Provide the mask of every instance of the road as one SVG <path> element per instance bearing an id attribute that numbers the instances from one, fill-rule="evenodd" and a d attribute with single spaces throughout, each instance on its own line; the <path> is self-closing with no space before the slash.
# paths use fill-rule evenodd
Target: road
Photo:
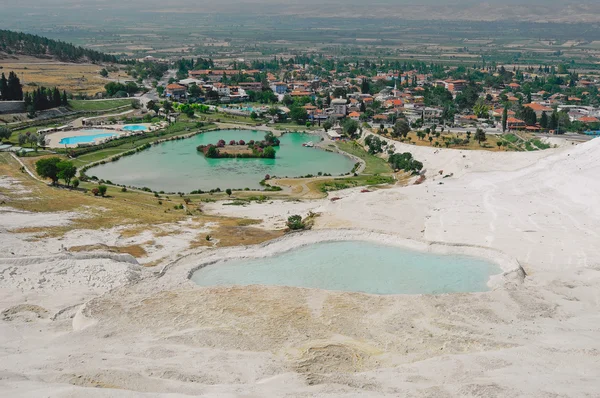
<path id="1" fill-rule="evenodd" d="M 154 101 L 156 104 L 160 99 L 156 88 L 152 87 L 152 81 L 148 79 L 143 82 L 146 87 L 151 89 L 148 92 L 140 96 L 139 99 L 144 108 L 149 101 Z M 175 78 L 177 70 L 168 70 L 163 76 L 157 84 L 161 86 L 166 86 L 170 78 Z"/>

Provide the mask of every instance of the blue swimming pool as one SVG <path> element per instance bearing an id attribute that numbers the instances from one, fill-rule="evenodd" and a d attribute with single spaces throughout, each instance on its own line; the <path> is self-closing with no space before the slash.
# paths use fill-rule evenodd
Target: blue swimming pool
<path id="1" fill-rule="evenodd" d="M 145 126 L 141 125 L 124 125 L 122 129 L 126 131 L 145 131 L 149 129 Z"/>
<path id="2" fill-rule="evenodd" d="M 93 143 L 97 139 L 115 136 L 119 134 L 108 132 L 105 130 L 86 130 L 82 132 L 88 133 L 92 134 L 78 136 L 68 137 L 62 138 L 59 143 L 60 144 L 65 145 L 83 143 Z"/>

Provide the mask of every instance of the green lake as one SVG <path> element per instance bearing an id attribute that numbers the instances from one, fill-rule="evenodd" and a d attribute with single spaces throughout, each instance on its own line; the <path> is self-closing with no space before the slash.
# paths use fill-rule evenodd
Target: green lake
<path id="1" fill-rule="evenodd" d="M 232 140 L 262 140 L 266 132 L 246 130 L 221 130 L 203 133 L 187 139 L 161 143 L 134 155 L 121 158 L 116 162 L 111 162 L 91 168 L 87 171 L 88 175 L 123 185 L 149 188 L 156 191 L 188 193 L 195 190 L 226 189 L 261 189 L 259 182 L 267 175 L 281 177 L 295 177 L 322 172 L 337 176 L 348 173 L 352 170 L 355 162 L 347 156 L 315 148 L 302 147 L 302 144 L 310 141 L 319 142 L 320 136 L 302 133 L 287 133 L 280 137 L 281 146 L 277 149 L 276 159 L 209 159 L 196 151 L 196 147 L 201 144 L 216 144 L 221 138 L 228 142 Z"/>

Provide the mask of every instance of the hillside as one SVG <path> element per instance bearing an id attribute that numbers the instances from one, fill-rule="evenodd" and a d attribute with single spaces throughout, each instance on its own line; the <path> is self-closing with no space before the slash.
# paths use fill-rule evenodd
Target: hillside
<path id="1" fill-rule="evenodd" d="M 118 62 L 115 56 L 77 46 L 64 42 L 50 39 L 40 36 L 6 30 L 0 30 L 0 52 L 10 55 L 26 55 L 43 58 L 48 57 L 67 62 Z"/>

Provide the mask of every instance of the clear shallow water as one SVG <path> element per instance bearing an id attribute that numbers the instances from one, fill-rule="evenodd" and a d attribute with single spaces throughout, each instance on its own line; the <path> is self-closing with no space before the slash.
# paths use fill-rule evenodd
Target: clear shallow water
<path id="1" fill-rule="evenodd" d="M 145 126 L 141 125 L 126 125 L 122 127 L 123 130 L 128 131 L 145 131 L 149 129 Z"/>
<path id="2" fill-rule="evenodd" d="M 177 192 L 188 192 L 199 189 L 208 190 L 216 188 L 225 189 L 261 188 L 259 183 L 266 175 L 296 177 L 325 171 L 335 176 L 350 172 L 354 165 L 354 161 L 343 155 L 313 148 L 302 147 L 302 143 L 318 140 L 317 136 L 300 133 L 289 133 L 280 137 L 281 145 L 277 150 L 276 159 L 208 159 L 196 151 L 196 147 L 201 144 L 216 144 L 219 139 L 229 140 L 263 140 L 265 133 L 247 130 L 223 130 L 203 133 L 188 139 L 165 142 L 134 155 L 122 158 L 116 162 L 111 162 L 90 169 L 86 174 L 117 183 L 141 187 L 148 187 L 156 191 Z"/>
<path id="3" fill-rule="evenodd" d="M 75 136 L 62 138 L 59 142 L 59 144 L 67 144 L 88 143 L 93 143 L 96 139 L 114 136 L 119 135 L 115 133 L 105 132 L 108 130 L 89 129 L 91 130 L 84 130 L 85 133 L 90 133 L 89 135 Z"/>
<path id="4" fill-rule="evenodd" d="M 424 253 L 390 246 L 366 242 L 354 241 L 350 242 L 326 242 L 303 247 L 271 257 L 256 259 L 231 260 L 210 265 L 196 271 L 190 279 L 200 286 L 231 285 L 250 285 L 257 284 L 301 287 L 343 291 L 351 291 L 375 294 L 436 294 L 462 292 L 478 292 L 490 290 L 487 285 L 489 277 L 502 272 L 498 266 L 484 260 L 473 257 Z"/>

